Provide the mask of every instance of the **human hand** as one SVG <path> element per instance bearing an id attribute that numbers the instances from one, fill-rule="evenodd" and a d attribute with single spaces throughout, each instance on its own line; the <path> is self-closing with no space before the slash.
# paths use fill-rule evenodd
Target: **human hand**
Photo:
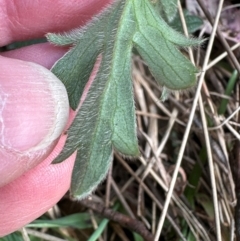
<path id="1" fill-rule="evenodd" d="M 58 155 L 64 144 L 66 136 L 58 137 L 65 127 L 69 112 L 66 92 L 60 81 L 48 70 L 53 64 L 58 59 L 65 53 L 65 49 L 53 47 L 46 43 L 31 46 L 7 52 L 2 52 L 0 58 L 0 138 L 0 225 L 0 236 L 6 235 L 20 228 L 45 212 L 59 200 L 69 188 L 74 161 L 75 154 L 60 164 L 51 165 L 52 160 Z M 8 1 L 0 0 L 0 37 L 0 47 L 15 41 L 38 38 L 49 32 L 63 32 L 79 26 L 84 23 L 101 9 L 109 0 L 51 1 Z"/>

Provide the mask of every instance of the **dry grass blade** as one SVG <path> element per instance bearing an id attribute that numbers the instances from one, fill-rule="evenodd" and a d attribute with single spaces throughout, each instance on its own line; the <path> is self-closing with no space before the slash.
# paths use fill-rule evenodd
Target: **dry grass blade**
<path id="1" fill-rule="evenodd" d="M 209 60 L 210 55 L 212 48 L 218 24 L 223 3 L 223 0 L 219 2 L 219 6 L 217 15 L 209 42 L 206 54 L 204 61 L 202 72 L 200 76 L 198 86 L 192 108 L 189 118 L 187 127 L 186 128 L 184 136 L 177 160 L 176 166 L 169 189 L 161 216 L 158 226 L 155 238 L 155 241 L 158 241 L 161 233 L 164 222 L 170 202 L 178 174 L 185 149 L 187 141 L 190 131 L 194 117 L 195 112 L 200 94 L 201 89 L 205 74 L 205 69 Z M 220 229 L 219 218 L 216 225 L 218 231 L 217 234 L 218 236 L 218 240 L 221 240 L 221 234 Z M 217 210 L 218 212 L 217 206 L 214 206 Z M 218 217 L 218 213 L 217 215 L 215 211 L 215 215 Z"/>
<path id="2" fill-rule="evenodd" d="M 209 136 L 207 128 L 206 118 L 205 116 L 203 104 L 202 100 L 201 95 L 199 97 L 199 101 L 200 111 L 202 119 L 204 134 L 206 143 L 208 159 L 210 173 L 212 189 L 214 206 L 215 213 L 215 217 L 217 234 L 217 240 L 220 241 L 222 240 L 221 231 L 220 219 L 219 214 L 219 208 L 217 192 L 215 177 L 214 172 L 215 174 L 213 161 L 211 148 Z"/>
<path id="3" fill-rule="evenodd" d="M 22 228 L 21 230 L 22 236 L 24 241 L 30 241 L 30 239 L 27 232 L 25 228 Z"/>
<path id="4" fill-rule="evenodd" d="M 214 66 L 215 65 L 224 58 L 228 55 L 227 51 L 224 52 L 215 59 L 210 62 L 206 68 L 206 70 L 207 70 Z M 235 45 L 230 48 L 231 50 L 232 51 L 240 47 L 240 43 L 236 43 Z"/>
<path id="5" fill-rule="evenodd" d="M 225 49 L 228 53 L 231 59 L 232 60 L 235 67 L 238 71 L 240 74 L 240 67 L 239 63 L 237 59 L 231 50 L 227 42 L 223 36 L 221 32 L 218 28 L 218 26 L 216 26 L 216 31 L 218 35 L 218 36 L 222 43 Z M 202 0 L 197 0 L 197 1 L 201 7 L 205 14 L 205 15 L 208 19 L 211 24 L 215 26 L 216 20 L 215 20 L 214 24 L 213 24 L 213 20 L 207 9 L 204 6 L 204 4 Z M 224 0 L 223 2 L 222 0 L 222 6 L 223 4 Z"/>
<path id="6" fill-rule="evenodd" d="M 206 231 L 202 225 L 194 216 L 192 212 L 176 195 L 177 194 L 173 194 L 172 199 L 183 213 L 185 218 L 190 225 L 191 226 L 195 227 L 195 228 L 199 233 L 202 238 L 207 241 L 211 241 Z M 168 192 L 168 188 L 161 179 L 157 173 L 152 170 L 150 170 L 150 173 L 151 175 L 154 179 L 165 191 L 166 192 Z M 147 166 L 147 162 L 142 158 L 139 158 L 139 161 L 145 166 Z M 194 230 L 191 231 L 195 232 Z M 196 236 L 197 238 L 197 235 Z"/>
<path id="7" fill-rule="evenodd" d="M 47 241 L 67 241 L 67 239 L 64 239 L 58 238 L 52 235 L 47 234 L 37 231 L 30 229 L 26 229 L 26 232 L 30 235 L 34 236 Z"/>
<path id="8" fill-rule="evenodd" d="M 121 157 L 117 155 L 117 158 L 126 169 L 142 186 L 145 191 L 152 199 L 156 204 L 158 207 L 158 208 L 162 209 L 162 205 L 154 195 L 151 191 L 142 181 L 139 177 L 137 177 L 133 171 L 129 166 Z M 166 217 L 176 231 L 179 236 L 183 241 L 187 241 L 183 235 L 182 234 L 178 226 L 174 221 L 169 215 L 166 215 Z"/>

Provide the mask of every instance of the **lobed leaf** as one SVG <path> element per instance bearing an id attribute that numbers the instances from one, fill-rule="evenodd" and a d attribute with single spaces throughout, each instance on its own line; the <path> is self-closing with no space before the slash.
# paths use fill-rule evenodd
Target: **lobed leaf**
<path id="1" fill-rule="evenodd" d="M 154 8 L 149 1 L 143 0 L 130 0 L 132 1 L 134 6 L 133 5 L 135 16 L 135 18 L 140 32 L 143 32 L 149 28 L 154 28 L 155 31 L 159 33 L 162 37 L 171 42 L 181 47 L 195 46 L 201 44 L 202 40 L 191 38 L 186 38 L 186 37 L 169 26 L 157 12 Z"/>
<path id="2" fill-rule="evenodd" d="M 62 151 L 54 161 L 56 163 L 63 161 L 77 150 L 77 155 L 72 175 L 71 190 L 72 195 L 78 198 L 83 198 L 90 194 L 105 177 L 112 161 L 114 149 L 126 156 L 138 156 L 139 152 L 137 140 L 134 102 L 131 75 L 131 55 L 133 46 L 136 48 L 159 83 L 169 89 L 182 89 L 190 87 L 195 84 L 196 80 L 195 74 L 198 70 L 181 53 L 176 47 L 181 46 L 189 46 L 198 44 L 200 40 L 188 39 L 168 26 L 166 22 L 160 17 L 148 0 L 120 0 L 114 2 L 112 6 L 103 12 L 83 28 L 62 35 L 48 34 L 48 39 L 53 43 L 62 45 L 73 44 L 72 48 L 53 66 L 52 70 L 64 83 L 68 91 L 71 107 L 77 111 L 76 117 L 67 132 L 67 141 Z M 95 63 L 96 59 L 101 54 L 101 62 L 95 78 L 88 91 L 85 99 L 78 109 L 79 102 Z"/>
<path id="3" fill-rule="evenodd" d="M 144 0 L 133 0 L 136 9 L 135 14 L 138 25 L 138 29 L 133 39 L 134 45 L 149 67 L 152 73 L 160 85 L 165 86 L 170 89 L 173 90 L 185 89 L 195 85 L 197 69 L 191 64 L 189 60 L 182 55 L 175 45 L 176 44 L 183 46 L 193 45 L 200 42 L 197 40 L 188 39 L 168 26 L 166 22 L 158 16 L 151 4 Z"/>
<path id="4" fill-rule="evenodd" d="M 55 163 L 62 161 L 72 154 L 76 149 L 78 151 L 72 178 L 71 191 L 74 195 L 83 198 L 93 191 L 106 175 L 112 160 L 112 153 L 114 148 L 125 155 L 134 156 L 139 155 L 136 133 L 135 114 L 130 70 L 131 62 L 131 54 L 132 44 L 124 34 L 132 34 L 135 23 L 128 20 L 132 15 L 127 13 L 128 17 L 121 18 L 123 9 L 130 7 L 126 4 L 119 2 L 109 14 L 104 26 L 105 32 L 101 50 L 102 60 L 98 72 L 82 105 L 72 125 L 68 131 L 68 137 L 64 149 L 56 159 Z M 77 46 L 71 50 L 73 55 L 77 56 L 81 50 Z M 89 57 L 83 60 L 90 62 L 96 56 L 93 51 Z M 87 49 L 88 43 L 81 42 L 82 49 Z M 68 54 L 62 59 L 62 63 L 69 61 Z M 53 68 L 54 74 L 59 68 L 58 62 L 55 68 Z M 81 61 L 76 61 L 76 65 L 80 65 Z M 129 13 L 130 9 L 126 9 L 125 12 Z M 71 87 L 71 82 L 66 83 Z M 99 32 L 94 32 L 97 36 Z M 69 98 L 74 98 L 71 94 Z M 69 79 L 74 78 L 71 75 Z M 126 56 L 123 60 L 122 56 Z"/>
<path id="5" fill-rule="evenodd" d="M 168 41 L 152 28 L 144 30 L 144 34 L 139 32 L 134 35 L 134 45 L 149 67 L 149 68 L 153 75 L 160 85 L 165 86 L 169 89 L 173 90 L 177 90 L 184 89 L 191 87 L 196 84 L 196 74 L 198 71 L 190 62 L 187 58 L 184 57 L 181 53 L 172 43 Z M 145 46 L 148 46 L 147 50 Z"/>
<path id="6" fill-rule="evenodd" d="M 59 45 L 63 45 L 74 44 L 72 48 L 60 59 L 58 60 L 52 68 L 52 72 L 63 82 L 66 87 L 68 93 L 70 105 L 75 111 L 78 106 L 79 101 L 82 94 L 85 86 L 89 78 L 94 66 L 97 57 L 100 53 L 103 47 L 104 31 L 102 24 L 102 20 L 103 22 L 109 16 L 105 13 L 100 19 L 95 19 L 83 28 L 74 30 L 69 33 L 61 34 L 48 34 L 47 37 L 51 43 Z"/>

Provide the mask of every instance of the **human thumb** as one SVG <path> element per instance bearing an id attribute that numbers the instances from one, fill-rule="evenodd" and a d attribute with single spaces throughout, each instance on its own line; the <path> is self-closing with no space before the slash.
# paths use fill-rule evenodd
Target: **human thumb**
<path id="1" fill-rule="evenodd" d="M 33 63 L 4 57 L 0 57 L 0 64 L 1 68 L 0 75 L 0 177 L 0 186 L 7 184 L 38 164 L 52 151 L 67 122 L 69 113 L 69 106 L 67 94 L 65 88 L 59 79 L 48 70 L 41 66 Z"/>

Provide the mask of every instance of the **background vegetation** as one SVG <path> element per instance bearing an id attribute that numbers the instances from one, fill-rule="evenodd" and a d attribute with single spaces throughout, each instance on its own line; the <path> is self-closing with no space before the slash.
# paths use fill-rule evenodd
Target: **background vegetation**
<path id="1" fill-rule="evenodd" d="M 162 90 L 153 79 L 147 67 L 138 55 L 133 56 L 133 74 L 137 119 L 138 137 L 142 157 L 134 160 L 127 160 L 116 154 L 113 165 L 107 178 L 89 198 L 78 202 L 71 200 L 67 193 L 61 201 L 45 214 L 22 230 L 0 239 L 2 241 L 35 240 L 33 241 L 47 240 L 51 241 L 120 240 L 129 241 L 154 240 L 154 236 L 160 228 L 159 221 L 162 217 L 164 221 L 159 240 L 205 240 L 240 240 L 238 232 L 235 232 L 235 227 L 239 230 L 239 207 L 236 203 L 239 197 L 240 160 L 239 111 L 240 88 L 238 78 L 239 67 L 240 23 L 237 18 L 230 19 L 233 14 L 240 16 L 239 6 L 232 1 L 225 1 L 219 21 L 216 16 L 220 1 L 187 0 L 178 5 L 179 13 L 183 13 L 182 7 L 189 12 L 185 16 L 185 20 L 189 24 L 188 29 L 198 37 L 208 38 L 205 44 L 193 50 L 193 56 L 191 52 L 185 51 L 194 61 L 200 70 L 199 81 L 203 80 L 202 88 L 199 96 L 197 88 L 181 93 L 172 93 L 166 102 L 160 102 Z M 173 188 L 169 205 L 166 204 L 168 190 Z M 175 19 L 172 23 L 175 28 L 181 28 L 180 21 Z M 198 16 L 198 18 L 189 17 L 190 13 Z M 164 206 L 168 208 L 165 216 L 163 210 Z M 217 27 L 217 31 L 211 28 L 214 23 Z M 215 38 L 211 47 L 211 37 Z"/>

